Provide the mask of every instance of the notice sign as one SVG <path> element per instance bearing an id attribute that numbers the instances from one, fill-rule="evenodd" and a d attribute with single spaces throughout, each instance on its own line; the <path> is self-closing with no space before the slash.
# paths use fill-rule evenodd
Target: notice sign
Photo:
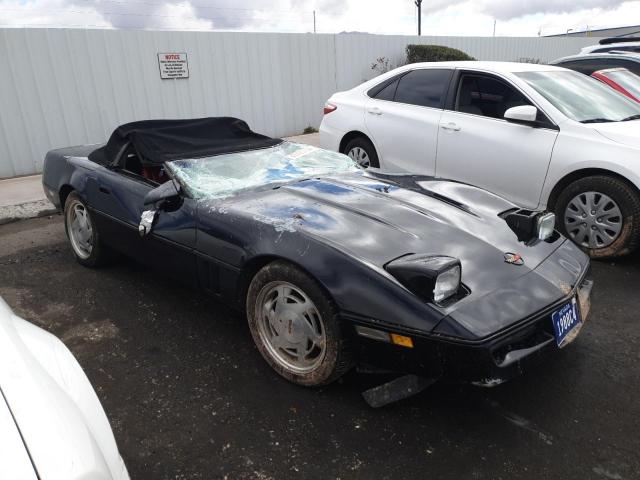
<path id="1" fill-rule="evenodd" d="M 188 62 L 186 53 L 158 53 L 158 59 L 161 79 L 189 78 Z"/>

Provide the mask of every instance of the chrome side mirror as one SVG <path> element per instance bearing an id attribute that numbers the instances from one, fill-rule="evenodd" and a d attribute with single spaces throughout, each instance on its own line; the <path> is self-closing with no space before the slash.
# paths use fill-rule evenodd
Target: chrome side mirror
<path id="1" fill-rule="evenodd" d="M 140 221 L 138 229 L 139 235 L 143 237 L 149 234 L 151 231 L 156 218 L 157 218 L 158 210 L 146 210 L 142 212 Z"/>

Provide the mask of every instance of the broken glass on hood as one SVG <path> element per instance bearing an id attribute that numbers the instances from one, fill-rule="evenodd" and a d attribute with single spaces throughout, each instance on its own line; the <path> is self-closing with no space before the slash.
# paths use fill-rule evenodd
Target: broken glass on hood
<path id="1" fill-rule="evenodd" d="M 193 198 L 224 198 L 244 190 L 269 185 L 284 183 L 319 176 L 358 171 L 359 167 L 353 160 L 345 155 L 311 146 L 288 142 L 284 142 L 274 147 L 194 159 L 169 161 L 165 165 Z"/>

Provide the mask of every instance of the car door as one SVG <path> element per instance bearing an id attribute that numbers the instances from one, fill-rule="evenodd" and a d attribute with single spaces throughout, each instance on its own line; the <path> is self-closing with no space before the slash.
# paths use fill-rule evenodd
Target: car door
<path id="1" fill-rule="evenodd" d="M 392 172 L 407 172 L 431 175 L 435 174 L 435 164 L 439 122 L 453 70 L 442 68 L 429 68 L 412 70 L 397 77 L 381 89 L 369 93 L 374 95 L 366 102 L 365 113 L 365 125 L 377 150 L 381 169 Z"/>
<path id="2" fill-rule="evenodd" d="M 151 233 L 143 237 L 139 236 L 138 229 L 142 212 L 151 207 L 143 205 L 146 194 L 159 185 L 140 175 L 134 168 L 123 167 L 103 168 L 97 171 L 95 188 L 90 189 L 90 203 L 97 213 L 96 217 L 100 234 L 104 241 L 113 248 L 141 262 L 174 276 L 178 275 L 188 284 L 195 282 L 196 267 L 194 250 L 196 237 L 195 201 L 183 195 L 178 202 L 159 211 Z"/>
<path id="3" fill-rule="evenodd" d="M 539 110 L 536 125 L 505 121 L 504 114 L 510 107 L 533 104 L 530 100 L 512 84 L 501 78 L 489 74 L 461 71 L 456 74 L 455 89 L 451 93 L 447 107 L 441 117 L 439 131 L 436 170 L 437 176 L 465 182 L 488 190 L 504 197 L 523 207 L 537 208 L 558 131 L 557 127 Z"/>

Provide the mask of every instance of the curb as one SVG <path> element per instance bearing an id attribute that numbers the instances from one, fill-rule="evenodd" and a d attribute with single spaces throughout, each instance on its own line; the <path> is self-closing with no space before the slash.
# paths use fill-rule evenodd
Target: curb
<path id="1" fill-rule="evenodd" d="M 18 205 L 4 206 L 0 207 L 0 225 L 22 220 L 50 215 L 58 212 L 58 209 L 51 203 L 47 200 L 38 200 L 40 201 L 28 202 Z"/>

